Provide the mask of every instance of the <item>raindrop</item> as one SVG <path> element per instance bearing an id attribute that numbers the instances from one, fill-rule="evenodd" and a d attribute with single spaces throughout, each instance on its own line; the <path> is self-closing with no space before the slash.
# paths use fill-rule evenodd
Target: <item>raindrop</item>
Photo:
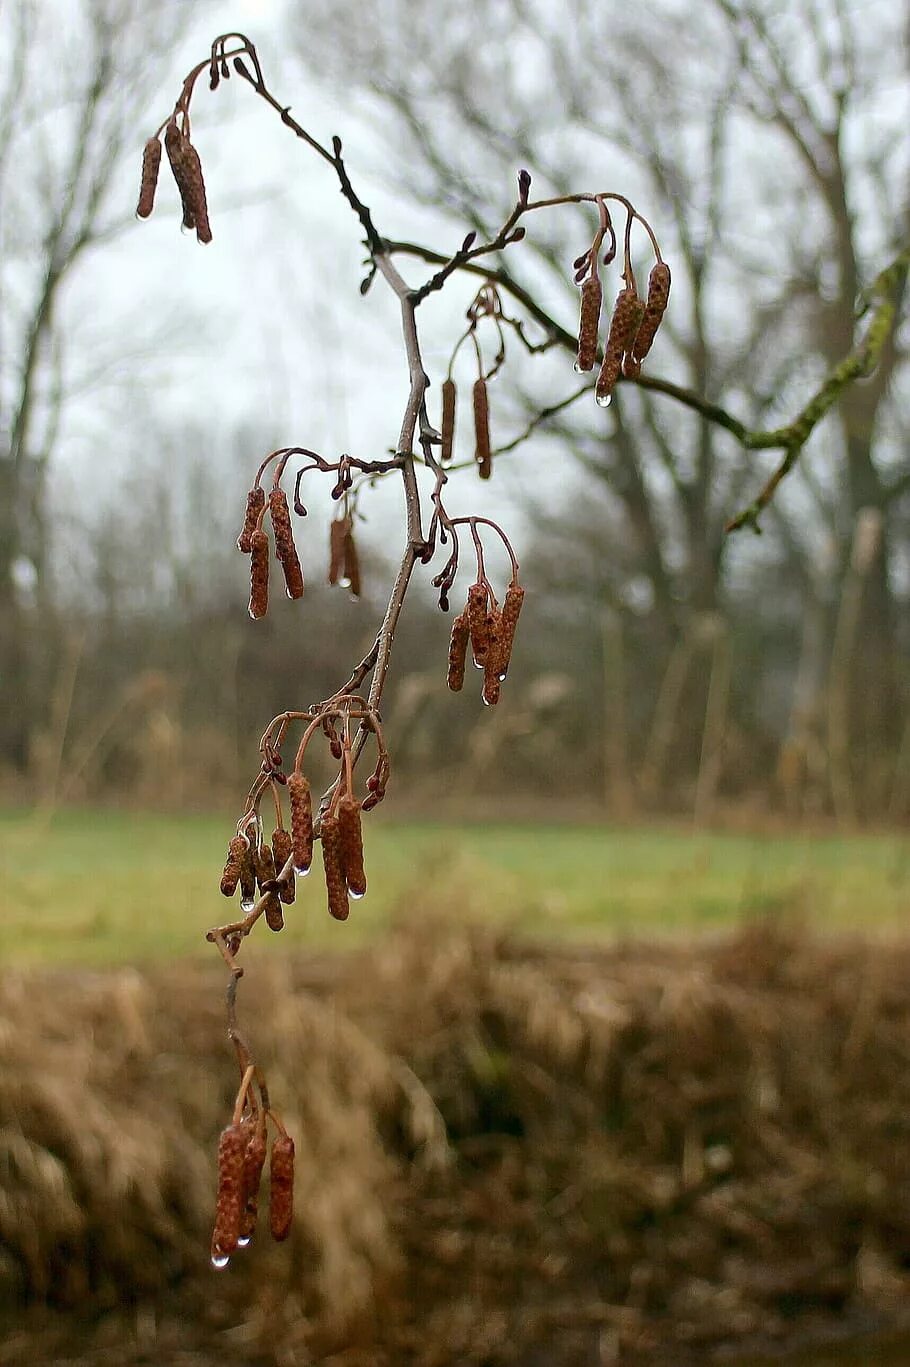
<path id="1" fill-rule="evenodd" d="M 300 878 L 305 877 L 309 874 L 311 866 L 304 867 L 302 866 L 295 866 L 294 871 L 295 875 Z"/>
<path id="2" fill-rule="evenodd" d="M 251 1236 L 238 1236 L 238 1247 L 243 1248 L 248 1247 L 251 1241 Z"/>
<path id="3" fill-rule="evenodd" d="M 351 584 L 351 579 L 348 577 L 342 577 L 339 581 L 340 587 L 345 588 L 349 588 Z"/>
<path id="4" fill-rule="evenodd" d="M 575 373 L 579 374 L 583 373 L 582 367 L 576 359 L 573 366 Z"/>
<path id="5" fill-rule="evenodd" d="M 485 694 L 482 697 L 483 706 L 488 707 L 492 705 L 488 699 Z"/>
<path id="6" fill-rule="evenodd" d="M 475 669 L 480 670 L 484 670 L 484 665 L 482 661 L 477 661 L 476 657 L 472 657 L 472 662 Z"/>
<path id="7" fill-rule="evenodd" d="M 361 900 L 365 894 L 364 892 L 356 892 L 350 889 L 349 890 L 349 896 L 351 900 Z"/>
<path id="8" fill-rule="evenodd" d="M 241 898 L 240 905 L 241 911 L 245 913 L 251 911 L 255 904 L 254 900 L 249 898 Z"/>
<path id="9" fill-rule="evenodd" d="M 230 1260 L 228 1256 L 221 1256 L 213 1255 L 211 1259 L 212 1265 L 215 1268 L 220 1270 L 226 1268 Z"/>
<path id="10" fill-rule="evenodd" d="M 507 672 L 500 672 L 497 677 L 500 683 L 505 681 L 507 677 Z"/>
<path id="11" fill-rule="evenodd" d="M 611 403 L 612 398 L 611 394 L 596 394 L 596 404 L 602 408 L 608 407 Z"/>

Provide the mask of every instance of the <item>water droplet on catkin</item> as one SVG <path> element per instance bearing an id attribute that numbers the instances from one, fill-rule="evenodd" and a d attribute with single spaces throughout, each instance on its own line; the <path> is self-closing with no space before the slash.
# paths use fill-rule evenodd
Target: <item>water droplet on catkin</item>
<path id="1" fill-rule="evenodd" d="M 240 903 L 240 908 L 242 912 L 246 913 L 252 910 L 255 904 L 254 900 L 250 898 L 241 898 Z"/>
<path id="2" fill-rule="evenodd" d="M 612 399 L 612 394 L 596 394 L 595 396 L 597 405 L 602 408 L 606 408 L 610 406 Z"/>
<path id="3" fill-rule="evenodd" d="M 360 900 L 364 897 L 365 893 L 361 892 L 356 892 L 350 889 L 348 891 L 349 898 L 352 900 Z"/>
<path id="4" fill-rule="evenodd" d="M 305 877 L 310 873 L 311 867 L 308 865 L 307 867 L 295 866 L 294 869 L 295 876 L 299 878 Z"/>
<path id="5" fill-rule="evenodd" d="M 239 1236 L 237 1241 L 238 1247 L 243 1248 L 248 1247 L 251 1241 L 251 1236 Z"/>
<path id="6" fill-rule="evenodd" d="M 230 1260 L 229 1256 L 223 1256 L 213 1255 L 211 1259 L 212 1265 L 215 1268 L 221 1270 L 227 1267 Z"/>

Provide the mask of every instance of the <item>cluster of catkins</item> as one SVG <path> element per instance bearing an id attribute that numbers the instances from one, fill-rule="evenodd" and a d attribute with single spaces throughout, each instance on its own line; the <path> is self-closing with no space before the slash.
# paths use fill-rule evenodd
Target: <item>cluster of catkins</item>
<path id="1" fill-rule="evenodd" d="M 251 1108 L 241 1120 L 226 1127 L 221 1133 L 218 1149 L 218 1181 L 215 1218 L 211 1244 L 212 1263 L 217 1267 L 224 1267 L 235 1250 L 249 1245 L 257 1222 L 259 1190 L 267 1152 L 266 1110 Z M 268 1112 L 279 1131 L 272 1143 L 270 1159 L 269 1218 L 270 1233 L 275 1240 L 283 1242 L 289 1235 L 293 1218 L 294 1141 Z"/>
<path id="2" fill-rule="evenodd" d="M 165 125 L 164 144 L 181 200 L 184 229 L 195 230 L 198 241 L 208 244 L 212 239 L 208 215 L 205 186 L 200 159 L 186 129 L 186 122 L 182 128 L 174 117 Z M 148 139 L 143 150 L 140 192 L 137 208 L 137 216 L 144 219 L 149 217 L 153 211 L 161 158 L 161 143 L 157 135 Z"/>
<path id="3" fill-rule="evenodd" d="M 233 897 L 239 885 L 241 896 L 241 911 L 251 911 L 255 902 L 257 890 L 264 898 L 263 913 L 269 928 L 278 933 L 284 926 L 282 903 L 289 905 L 295 901 L 296 891 L 293 872 L 285 880 L 278 877 L 291 855 L 292 841 L 290 833 L 279 825 L 273 832 L 271 846 L 258 837 L 258 828 L 253 828 L 252 833 L 240 832 L 231 840 L 221 879 L 220 890 L 224 896 Z"/>
<path id="4" fill-rule="evenodd" d="M 254 619 L 263 618 L 267 614 L 269 593 L 269 540 L 263 526 L 266 510 L 266 492 L 257 484 L 248 492 L 245 519 L 237 543 L 238 549 L 251 556 L 249 614 Z M 269 494 L 267 507 L 272 524 L 276 553 L 283 572 L 288 598 L 299 599 L 304 594 L 304 578 L 294 540 L 287 496 L 279 486 L 274 486 Z"/>
<path id="5" fill-rule="evenodd" d="M 626 275 L 627 283 L 617 295 L 595 389 L 596 402 L 603 407 L 609 404 L 613 390 L 621 374 L 627 378 L 635 378 L 640 374 L 642 362 L 649 352 L 668 303 L 671 277 L 669 267 L 659 260 L 650 272 L 646 301 L 641 301 L 631 271 Z M 602 304 L 602 287 L 594 260 L 590 273 L 583 281 L 576 367 L 580 371 L 592 371 L 596 362 Z"/>
<path id="6" fill-rule="evenodd" d="M 470 585 L 465 608 L 454 620 L 450 639 L 447 684 L 452 691 L 460 691 L 464 685 L 467 649 L 470 642 L 474 666 L 484 672 L 482 699 L 485 705 L 494 705 L 499 702 L 502 683 L 506 678 L 511 657 L 515 632 L 525 591 L 514 579 L 510 584 L 500 609 L 488 583 L 483 579 Z"/>

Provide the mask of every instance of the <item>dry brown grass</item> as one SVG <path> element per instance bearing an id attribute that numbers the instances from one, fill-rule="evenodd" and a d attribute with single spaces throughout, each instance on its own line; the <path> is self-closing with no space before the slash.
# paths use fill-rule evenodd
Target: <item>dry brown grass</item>
<path id="1" fill-rule="evenodd" d="M 298 1144 L 297 1217 L 291 1244 L 235 1256 L 227 1273 L 214 1273 L 207 1260 L 216 1143 L 233 1087 L 216 970 L 189 964 L 157 973 L 7 975 L 0 986 L 0 1300 L 9 1307 L 0 1361 L 227 1363 L 513 1363 L 659 1360 L 700 1361 L 723 1344 L 786 1341 L 848 1317 L 896 1318 L 910 1258 L 910 947 L 818 942 L 764 925 L 712 946 L 544 950 L 478 931 L 434 925 L 400 932 L 367 956 L 280 967 L 263 961 L 244 986 L 242 1009 Z"/>

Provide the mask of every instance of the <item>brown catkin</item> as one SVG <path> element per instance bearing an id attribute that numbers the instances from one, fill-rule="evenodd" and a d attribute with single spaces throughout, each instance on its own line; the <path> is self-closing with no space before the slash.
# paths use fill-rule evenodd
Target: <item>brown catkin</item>
<path id="1" fill-rule="evenodd" d="M 443 382 L 442 391 L 441 442 L 440 454 L 442 463 L 447 464 L 452 460 L 454 448 L 454 441 L 457 395 L 455 381 L 449 378 Z"/>
<path id="2" fill-rule="evenodd" d="M 213 240 L 209 224 L 204 179 L 198 154 L 188 138 L 178 128 L 176 121 L 172 120 L 168 125 L 165 134 L 165 146 L 181 199 L 183 210 L 183 226 L 189 229 L 195 228 L 199 242 L 207 243 Z"/>
<path id="3" fill-rule="evenodd" d="M 240 880 L 243 861 L 248 854 L 248 843 L 243 836 L 237 835 L 230 842 L 228 852 L 221 879 L 220 888 L 222 894 L 228 897 L 233 896 Z"/>
<path id="4" fill-rule="evenodd" d="M 243 526 L 237 541 L 238 550 L 248 555 L 251 550 L 251 538 L 256 528 L 260 514 L 265 505 L 265 492 L 261 487 L 257 486 L 248 492 L 245 516 Z"/>
<path id="5" fill-rule="evenodd" d="M 468 624 L 467 609 L 454 618 L 449 646 L 447 684 L 451 691 L 461 691 L 464 684 L 467 646 L 470 636 L 470 629 Z"/>
<path id="6" fill-rule="evenodd" d="M 263 913 L 268 927 L 274 932 L 280 932 L 284 926 L 284 917 L 281 903 L 278 896 L 275 892 L 268 892 L 265 896 L 263 907 Z"/>
<path id="7" fill-rule="evenodd" d="M 519 584 L 510 584 L 505 596 L 502 607 L 499 632 L 499 673 L 502 679 L 508 672 L 517 624 L 521 610 L 525 591 Z"/>
<path id="8" fill-rule="evenodd" d="M 267 534 L 260 528 L 252 532 L 250 540 L 251 556 L 251 585 L 249 605 L 249 614 L 254 620 L 264 618 L 268 609 L 269 565 L 269 546 Z"/>
<path id="9" fill-rule="evenodd" d="M 480 478 L 490 479 L 492 471 L 492 461 L 489 422 L 489 407 L 486 381 L 481 376 L 473 385 L 473 403 L 475 430 L 475 458 Z"/>
<path id="10" fill-rule="evenodd" d="M 255 900 L 256 886 L 256 877 L 252 846 L 248 842 L 240 866 L 240 888 L 242 904 L 250 904 Z"/>
<path id="11" fill-rule="evenodd" d="M 284 1241 L 290 1233 L 293 1215 L 294 1160 L 295 1155 L 294 1142 L 290 1136 L 282 1135 L 274 1140 L 271 1151 L 270 1170 L 269 1222 L 271 1235 L 277 1241 Z"/>
<path id="12" fill-rule="evenodd" d="M 469 589 L 466 610 L 474 663 L 480 667 L 484 665 L 490 644 L 487 623 L 487 589 L 483 583 L 478 582 L 471 585 Z"/>
<path id="13" fill-rule="evenodd" d="M 274 856 L 271 848 L 268 843 L 263 843 L 253 850 L 253 860 L 258 884 L 261 891 L 266 891 L 268 884 L 274 881 L 276 872 Z"/>
<path id="14" fill-rule="evenodd" d="M 272 841 L 272 848 L 277 876 L 292 857 L 293 850 L 292 843 L 292 838 L 289 832 L 280 827 L 273 830 Z M 282 883 L 278 894 L 281 901 L 288 905 L 294 903 L 296 893 L 293 867 L 289 879 Z"/>
<path id="15" fill-rule="evenodd" d="M 303 774 L 295 771 L 288 776 L 287 788 L 291 812 L 291 825 L 293 852 L 295 869 L 300 872 L 308 871 L 312 862 L 313 850 L 313 822 L 311 792 L 309 782 Z"/>
<path id="16" fill-rule="evenodd" d="M 328 575 L 328 583 L 335 586 L 342 576 L 345 556 L 345 545 L 348 529 L 348 519 L 343 517 L 330 522 L 330 559 Z"/>
<path id="17" fill-rule="evenodd" d="M 153 210 L 162 152 L 161 143 L 157 137 L 151 137 L 146 142 L 143 150 L 140 191 L 136 213 L 139 218 L 149 218 Z"/>
<path id="18" fill-rule="evenodd" d="M 502 652 L 501 629 L 501 612 L 495 609 L 486 614 L 486 629 L 489 645 L 484 663 L 484 683 L 482 693 L 482 698 L 485 705 L 489 706 L 498 704 L 501 692 L 500 663 Z"/>
<path id="19" fill-rule="evenodd" d="M 272 523 L 275 542 L 276 554 L 282 566 L 288 597 L 292 599 L 299 599 L 304 594 L 304 580 L 294 540 L 289 508 L 286 495 L 281 488 L 273 488 L 269 495 L 269 512 Z"/>
<path id="20" fill-rule="evenodd" d="M 644 315 L 633 342 L 632 349 L 633 362 L 637 362 L 639 366 L 650 350 L 668 304 L 671 280 L 670 269 L 664 262 L 658 262 L 652 269 L 649 277 L 648 292 Z"/>
<path id="21" fill-rule="evenodd" d="M 365 875 L 361 819 L 361 804 L 349 793 L 339 801 L 338 808 L 339 839 L 341 862 L 349 892 L 355 897 L 362 897 L 367 891 L 367 880 Z"/>
<path id="22" fill-rule="evenodd" d="M 356 598 L 360 598 L 361 590 L 361 582 L 359 558 L 352 530 L 350 524 L 344 538 L 342 576 L 347 582 L 351 595 Z"/>
<path id="23" fill-rule="evenodd" d="M 211 1248 L 212 1258 L 228 1257 L 236 1248 L 240 1233 L 241 1219 L 245 1203 L 244 1169 L 248 1135 L 245 1127 L 239 1124 L 232 1124 L 223 1130 L 219 1140 L 218 1157 L 218 1183 L 215 1218 Z"/>
<path id="24" fill-rule="evenodd" d="M 341 859 L 340 834 L 338 816 L 327 814 L 321 821 L 320 836 L 322 845 L 324 869 L 328 901 L 328 910 L 335 920 L 346 920 L 350 912 L 346 879 Z"/>
<path id="25" fill-rule="evenodd" d="M 596 397 L 602 403 L 608 400 L 621 372 L 623 356 L 632 340 L 641 320 L 641 302 L 635 289 L 627 287 L 619 292 L 615 304 L 601 367 L 596 384 Z"/>
<path id="26" fill-rule="evenodd" d="M 596 359 L 600 317 L 602 304 L 602 286 L 599 278 L 596 274 L 586 279 L 582 285 L 576 369 L 585 372 L 593 369 Z"/>
<path id="27" fill-rule="evenodd" d="M 239 1238 L 249 1240 L 254 1233 L 258 1211 L 258 1199 L 262 1173 L 267 1153 L 266 1136 L 257 1130 L 250 1139 L 245 1152 L 243 1176 L 244 1192 L 244 1204 L 241 1216 Z"/>

